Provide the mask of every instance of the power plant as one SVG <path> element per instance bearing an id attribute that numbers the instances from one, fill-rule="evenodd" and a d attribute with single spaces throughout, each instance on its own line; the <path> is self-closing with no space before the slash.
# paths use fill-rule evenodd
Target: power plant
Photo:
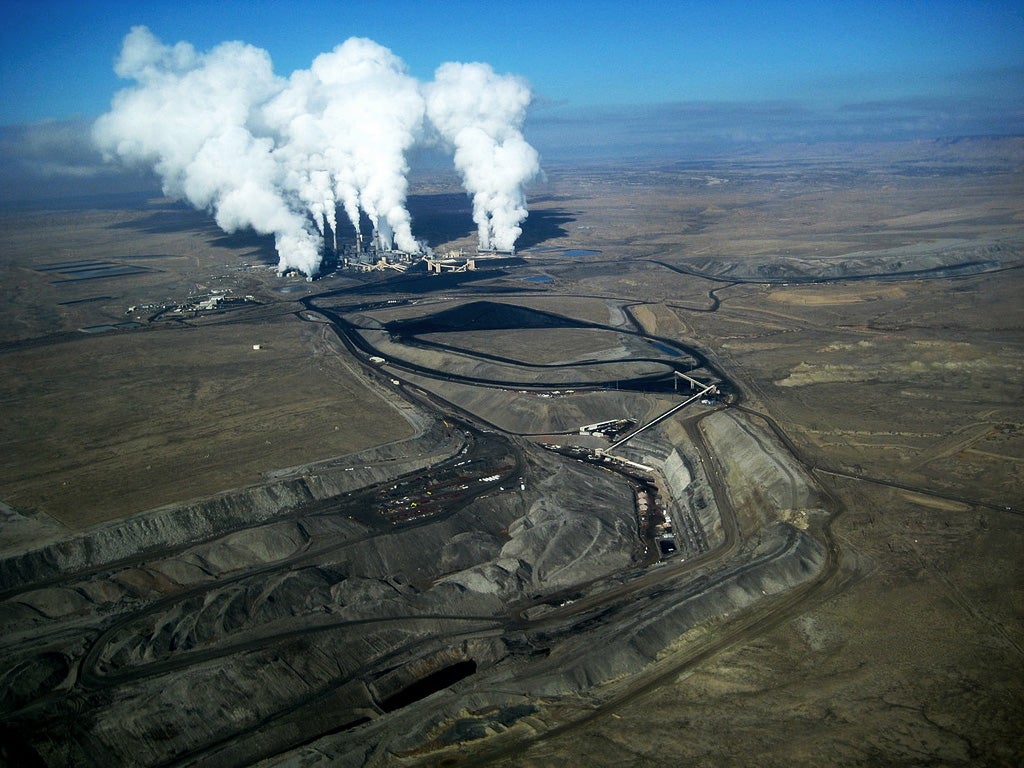
<path id="1" fill-rule="evenodd" d="M 111 111 L 98 118 L 92 132 L 98 147 L 110 157 L 154 168 L 161 176 L 165 193 L 212 212 L 218 225 L 228 233 L 247 228 L 275 237 L 279 275 L 295 271 L 312 278 L 323 271 L 325 256 L 341 266 L 361 270 L 406 269 L 421 257 L 406 205 L 410 152 L 416 145 L 444 141 L 467 194 L 471 196 L 481 255 L 511 255 L 528 213 L 523 186 L 540 173 L 539 156 L 520 131 L 531 96 L 528 83 L 513 75 L 498 75 L 487 64 L 447 62 L 438 67 L 431 82 L 416 81 L 398 55 L 369 39 L 352 37 L 286 78 L 275 76 L 269 54 L 253 47 L 227 42 L 201 53 L 184 42 L 168 47 L 145 27 L 134 27 L 125 38 L 118 74 L 136 82 L 116 95 Z M 338 218 L 346 218 L 357 231 L 355 245 L 338 251 Z M 363 244 L 360 223 L 370 220 L 374 243 Z M 217 85 L 206 90 L 191 87 L 196 80 Z M 468 260 L 455 266 L 472 270 Z M 223 105 L 236 105 L 228 114 Z"/>
<path id="2" fill-rule="evenodd" d="M 461 249 L 448 251 L 438 256 L 428 248 L 415 252 L 385 246 L 376 230 L 371 237 L 369 245 L 365 245 L 363 233 L 357 231 L 354 237 L 347 243 L 338 244 L 338 233 L 329 226 L 324 226 L 322 273 L 336 269 L 364 273 L 369 272 L 391 270 L 401 273 L 420 263 L 424 264 L 428 274 L 441 274 L 445 272 L 463 272 L 476 271 L 478 259 L 512 257 L 516 248 L 500 249 L 495 248 L 487 249 L 478 248 L 473 256 L 467 256 Z"/>

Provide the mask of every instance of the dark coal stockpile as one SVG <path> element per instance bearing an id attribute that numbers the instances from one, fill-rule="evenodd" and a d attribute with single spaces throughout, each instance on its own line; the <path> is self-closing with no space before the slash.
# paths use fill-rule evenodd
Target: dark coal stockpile
<path id="1" fill-rule="evenodd" d="M 313 277 L 319 271 L 325 238 L 337 240 L 339 208 L 358 232 L 362 215 L 371 222 L 380 249 L 419 253 L 428 247 L 414 237 L 407 201 L 408 151 L 417 144 L 448 147 L 472 202 L 481 250 L 511 250 L 527 215 L 523 186 L 540 172 L 538 155 L 519 130 L 532 95 L 526 81 L 512 75 L 497 75 L 487 63 L 442 63 L 430 84 L 411 78 L 402 59 L 370 39 L 351 38 L 286 79 L 274 73 L 269 53 L 240 41 L 224 42 L 204 54 L 185 41 L 166 46 L 145 27 L 134 27 L 126 37 L 114 70 L 136 84 L 115 94 L 111 108 L 94 126 L 94 139 L 107 157 L 154 170 L 161 176 L 165 193 L 212 212 L 219 227 L 230 233 L 247 227 L 275 237 L 280 272 L 293 269 Z"/>
<path id="2" fill-rule="evenodd" d="M 388 323 L 385 328 L 394 335 L 414 336 L 433 333 L 442 333 L 466 330 L 478 331 L 487 330 L 543 329 L 552 328 L 585 328 L 588 324 L 555 314 L 513 304 L 485 301 L 478 301 L 465 304 L 428 315 Z"/>

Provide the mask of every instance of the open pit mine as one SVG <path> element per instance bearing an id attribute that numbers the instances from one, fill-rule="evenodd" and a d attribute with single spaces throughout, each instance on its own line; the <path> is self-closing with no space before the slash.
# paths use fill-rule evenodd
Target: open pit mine
<path id="1" fill-rule="evenodd" d="M 155 156 L 181 148 L 144 144 L 197 135 L 185 126 L 124 142 L 145 120 L 187 122 L 190 115 L 161 110 L 224 69 L 252 82 L 211 95 L 211 107 L 248 93 L 251 135 L 235 130 L 199 138 L 257 175 L 238 189 L 272 191 L 284 209 L 276 231 L 241 235 L 237 194 L 206 200 L 182 174 L 168 174 L 164 198 L 141 197 L 130 206 L 0 211 L 5 269 L 0 302 L 0 765 L 258 768 L 609 765 L 1010 765 L 1021 752 L 1022 461 L 1022 141 L 875 147 L 879 157 L 849 153 L 688 164 L 679 160 L 552 168 L 526 219 L 519 195 L 536 156 L 522 152 L 505 209 L 482 207 L 453 174 L 407 197 L 400 172 L 393 207 L 347 185 L 344 162 L 324 187 L 292 118 L 329 129 L 347 61 L 384 63 L 359 88 L 410 96 L 441 135 L 457 136 L 461 118 L 443 107 L 475 103 L 460 84 L 481 83 L 508 96 L 501 138 L 514 148 L 527 95 L 519 82 L 478 67 L 441 67 L 432 83 L 412 87 L 401 66 L 368 41 L 348 42 L 294 78 L 261 80 L 262 54 L 234 44 L 180 59 L 140 27 L 126 40 L 135 85 L 96 128 L 111 143 Z M 315 136 L 343 157 L 344 131 Z M 195 209 L 171 198 L 178 184 L 196 192 Z M 438 254 L 405 237 L 411 220 Z M 152 62 L 185 61 L 151 82 Z"/>
<path id="2" fill-rule="evenodd" d="M 4 736 L 9 754 L 51 765 L 409 765 L 480 760 L 632 696 L 769 618 L 782 616 L 834 579 L 840 564 L 828 534 L 830 502 L 761 417 L 737 408 L 734 386 L 700 350 L 644 333 L 622 301 L 591 301 L 576 315 L 557 302 L 436 298 L 367 299 L 347 290 L 302 296 L 299 316 L 369 389 L 366 395 L 400 416 L 408 436 L 353 453 L 264 474 L 261 482 L 192 502 L 171 504 L 69 535 L 38 530 L 0 558 Z M 6 508 L 5 527 L 12 532 L 40 524 Z M 227 313 L 254 310 L 245 302 Z"/>

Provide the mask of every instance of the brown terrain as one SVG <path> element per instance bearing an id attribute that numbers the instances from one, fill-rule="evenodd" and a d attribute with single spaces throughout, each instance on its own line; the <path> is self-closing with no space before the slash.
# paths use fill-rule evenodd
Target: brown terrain
<path id="1" fill-rule="evenodd" d="M 274 274 L 275 257 L 265 238 L 219 233 L 207 216 L 163 199 L 0 213 L 0 393 L 5 417 L 0 425 L 0 765 L 519 765 L 1018 765 L 1024 755 L 1024 409 L 1024 140 L 978 139 L 881 145 L 792 147 L 736 159 L 547 167 L 514 259 L 477 259 L 476 271 L 446 274 L 335 271 L 314 282 Z M 409 204 L 436 251 L 475 248 L 467 201 L 438 179 Z M 622 419 L 616 435 L 580 434 L 580 427 Z"/>

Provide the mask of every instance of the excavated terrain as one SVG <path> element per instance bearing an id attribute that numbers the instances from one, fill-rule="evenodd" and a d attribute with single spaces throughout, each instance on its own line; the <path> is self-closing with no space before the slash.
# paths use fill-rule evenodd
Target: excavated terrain
<path id="1" fill-rule="evenodd" d="M 639 167 L 552 167 L 534 202 L 518 257 L 458 275 L 332 273 L 313 283 L 271 275 L 268 241 L 243 235 L 223 239 L 204 215 L 154 200 L 136 210 L 67 212 L 66 221 L 4 213 L 1 355 L 8 371 L 0 392 L 9 413 L 0 435 L 0 763 L 15 765 L 155 766 L 718 765 L 758 761 L 766 765 L 1010 765 L 1024 750 L 1021 735 L 1021 438 L 1021 143 L 1008 139 L 988 146 L 879 148 L 876 153 L 765 157 L 695 166 L 673 160 Z M 82 258 L 145 266 L 95 280 L 56 280 L 51 268 L 72 249 Z M 469 220 L 434 247 L 468 247 Z M 197 308 L 213 292 L 232 301 Z"/>
<path id="2" fill-rule="evenodd" d="M 687 630 L 786 593 L 822 573 L 825 561 L 821 544 L 786 523 L 753 528 L 729 558 L 677 576 L 678 567 L 654 574 L 646 601 L 611 596 L 604 607 L 578 610 L 543 606 L 551 597 L 574 589 L 600 605 L 636 564 L 638 541 L 632 495 L 622 481 L 536 448 L 528 450 L 520 484 L 485 496 L 429 525 L 375 533 L 353 518 L 339 494 L 359 481 L 343 468 L 320 469 L 318 489 L 331 488 L 333 495 L 318 497 L 303 479 L 190 507 L 161 510 L 2 561 L 7 595 L 3 608 L 6 706 L 29 724 L 24 737 L 47 762 L 107 760 L 158 764 L 182 755 L 240 765 L 321 735 L 325 722 L 356 723 L 370 717 L 391 733 L 405 733 L 392 748 L 416 751 L 465 709 L 525 707 L 523 702 L 587 692 L 650 668 Z M 696 525 L 707 533 L 705 552 L 725 543 L 706 480 L 694 480 L 680 455 L 694 448 L 650 437 L 643 457 L 659 463 L 678 513 L 697 495 Z M 445 697 L 422 703 L 405 691 L 461 666 L 473 673 Z M 360 752 L 365 739 L 379 739 L 379 727 L 367 725 L 317 744 L 317 754 Z M 428 438 L 435 451 L 448 434 L 453 456 L 466 455 L 456 433 L 443 431 Z M 387 712 L 421 723 L 415 730 L 398 729 Z M 220 742 L 232 732 L 240 740 L 227 755 L 217 752 Z M 539 606 L 522 619 L 507 610 L 515 604 Z M 372 453 L 347 458 L 351 463 L 381 461 Z M 504 682 L 511 674 L 519 692 L 510 699 Z"/>

